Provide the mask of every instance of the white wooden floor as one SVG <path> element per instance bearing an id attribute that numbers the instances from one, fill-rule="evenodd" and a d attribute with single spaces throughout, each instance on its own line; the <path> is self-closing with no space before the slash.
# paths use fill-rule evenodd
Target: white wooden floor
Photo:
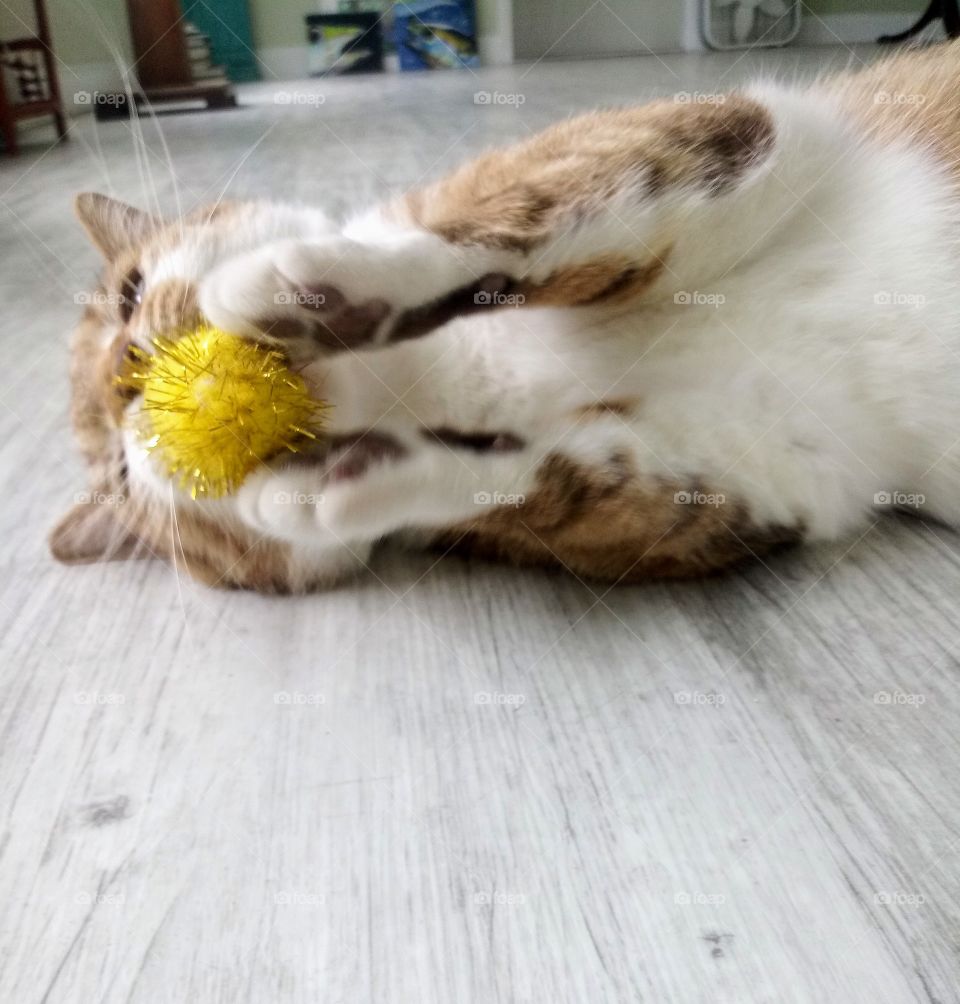
<path id="1" fill-rule="evenodd" d="M 326 595 L 281 600 L 202 590 L 149 562 L 65 570 L 48 558 L 43 535 L 83 482 L 66 427 L 66 332 L 97 264 L 68 211 L 73 192 L 94 187 L 146 202 L 128 126 L 81 120 L 64 147 L 35 146 L 0 166 L 0 375 L 0 457 L 5 478 L 0 591 L 0 809 L 0 1000 L 14 1002 L 398 1002 L 402 1004 L 633 1002 L 700 1004 L 949 1004 L 960 1000 L 960 694 L 957 657 L 960 538 L 941 527 L 888 520 L 840 547 L 804 551 L 709 583 L 601 590 L 564 577 L 388 555 L 366 580 Z M 473 152 L 584 107 L 680 90 L 711 90 L 751 76 L 761 62 L 792 74 L 848 54 L 826 52 L 631 60 L 365 81 L 249 87 L 242 111 L 163 118 L 184 206 L 230 191 L 320 200 L 336 209 L 451 166 Z M 171 175 L 149 125 L 149 168 L 164 209 L 175 207 Z M 473 103 L 479 91 L 523 96 L 523 104 Z M 277 105 L 277 90 L 301 96 Z"/>

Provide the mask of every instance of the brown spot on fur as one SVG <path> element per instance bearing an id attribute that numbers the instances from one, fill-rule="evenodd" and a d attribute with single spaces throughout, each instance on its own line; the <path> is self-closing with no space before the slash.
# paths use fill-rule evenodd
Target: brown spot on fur
<path id="1" fill-rule="evenodd" d="M 499 272 L 484 276 L 476 282 L 455 290 L 448 294 L 429 303 L 407 310 L 397 319 L 390 336 L 391 341 L 400 341 L 414 338 L 433 330 L 454 318 L 498 306 L 497 295 L 506 293 L 513 286 L 509 277 Z"/>
<path id="2" fill-rule="evenodd" d="M 605 211 L 606 198 L 643 180 L 645 194 L 656 195 L 671 187 L 702 188 L 717 195 L 732 188 L 745 172 L 771 152 L 775 134 L 771 116 L 758 102 L 735 93 L 714 104 L 682 104 L 667 100 L 636 107 L 591 113 L 560 123 L 520 144 L 488 154 L 460 168 L 454 174 L 408 196 L 393 207 L 395 213 L 457 244 L 475 244 L 525 253 L 560 235 L 571 222 Z"/>
<path id="3" fill-rule="evenodd" d="M 677 503 L 675 497 L 684 489 L 676 484 L 633 476 L 626 457 L 615 456 L 604 466 L 590 471 L 559 455 L 548 458 L 538 473 L 538 487 L 519 509 L 503 507 L 439 536 L 438 543 L 475 555 L 524 564 L 564 567 L 580 576 L 614 582 L 631 582 L 660 577 L 690 577 L 716 571 L 779 546 L 796 543 L 802 538 L 802 527 L 757 526 L 744 505 L 727 500 L 722 506 Z"/>
<path id="4" fill-rule="evenodd" d="M 545 280 L 537 284 L 526 282 L 518 284 L 517 291 L 530 305 L 557 306 L 591 305 L 600 302 L 620 302 L 638 295 L 651 287 L 662 274 L 665 268 L 666 252 L 643 264 L 638 264 L 623 256 L 606 256 L 556 271 Z"/>
<path id="5" fill-rule="evenodd" d="M 467 433 L 447 427 L 423 428 L 420 433 L 428 439 L 452 448 L 464 449 L 480 453 L 501 452 L 513 452 L 523 448 L 524 442 L 518 437 L 510 432 Z"/>
<path id="6" fill-rule="evenodd" d="M 593 419 L 614 415 L 625 416 L 630 414 L 636 406 L 636 400 L 618 399 L 606 399 L 590 403 L 577 409 L 575 413 L 578 417 L 586 419 Z"/>
<path id="7" fill-rule="evenodd" d="M 348 303 L 326 316 L 318 318 L 313 337 L 318 344 L 331 349 L 342 348 L 349 348 L 366 344 L 373 339 L 380 324 L 390 311 L 389 304 L 382 298 L 372 298 L 355 305 Z"/>
<path id="8" fill-rule="evenodd" d="M 704 105 L 694 106 L 694 111 L 666 128 L 667 142 L 673 145 L 678 156 L 673 163 L 682 165 L 688 183 L 707 188 L 712 194 L 720 194 L 732 188 L 748 168 L 765 157 L 774 145 L 774 128 L 768 113 L 758 106 L 750 107 L 748 102 L 733 101 L 716 106 Z M 683 183 L 684 176 L 676 177 L 677 183 Z M 665 175 L 670 179 L 669 161 Z M 720 114 L 714 113 L 713 108 L 720 108 Z"/>

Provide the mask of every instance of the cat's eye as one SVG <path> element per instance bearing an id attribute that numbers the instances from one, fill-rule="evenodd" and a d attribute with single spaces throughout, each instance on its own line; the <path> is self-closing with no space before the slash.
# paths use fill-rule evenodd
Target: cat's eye
<path id="1" fill-rule="evenodd" d="M 119 306 L 121 319 L 125 324 L 129 321 L 137 307 L 142 301 L 144 285 L 144 277 L 138 268 L 129 270 L 121 285 Z"/>

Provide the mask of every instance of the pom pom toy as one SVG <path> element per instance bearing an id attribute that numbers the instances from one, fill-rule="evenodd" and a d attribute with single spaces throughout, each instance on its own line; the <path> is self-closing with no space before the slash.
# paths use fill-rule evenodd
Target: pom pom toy
<path id="1" fill-rule="evenodd" d="M 141 443 L 161 461 L 168 474 L 194 496 L 219 497 L 235 490 L 258 465 L 284 450 L 295 451 L 318 434 L 326 405 L 311 398 L 303 378 L 289 369 L 282 355 L 211 326 L 201 326 L 178 337 L 155 337 L 151 354 L 134 347 L 117 381 L 123 386 L 142 393 L 142 403 L 133 420 Z"/>

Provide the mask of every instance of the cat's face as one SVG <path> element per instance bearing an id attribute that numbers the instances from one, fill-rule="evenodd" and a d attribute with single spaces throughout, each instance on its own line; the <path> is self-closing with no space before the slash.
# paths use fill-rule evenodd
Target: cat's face
<path id="1" fill-rule="evenodd" d="M 71 339 L 72 418 L 75 434 L 90 471 L 89 489 L 53 530 L 50 546 L 57 559 L 72 563 L 155 555 L 170 560 L 207 584 L 247 587 L 269 592 L 308 588 L 329 572 L 323 567 L 315 568 L 284 541 L 263 538 L 239 519 L 230 501 L 193 503 L 172 483 L 163 479 L 128 429 L 131 412 L 139 407 L 138 398 L 118 386 L 115 378 L 131 343 L 149 348 L 152 336 L 193 326 L 199 318 L 199 292 L 206 276 L 224 261 L 267 240 L 295 236 L 303 225 L 303 211 L 254 203 L 223 204 L 168 223 L 102 196 L 85 194 L 77 199 L 77 214 L 105 261 L 102 277 Z"/>

